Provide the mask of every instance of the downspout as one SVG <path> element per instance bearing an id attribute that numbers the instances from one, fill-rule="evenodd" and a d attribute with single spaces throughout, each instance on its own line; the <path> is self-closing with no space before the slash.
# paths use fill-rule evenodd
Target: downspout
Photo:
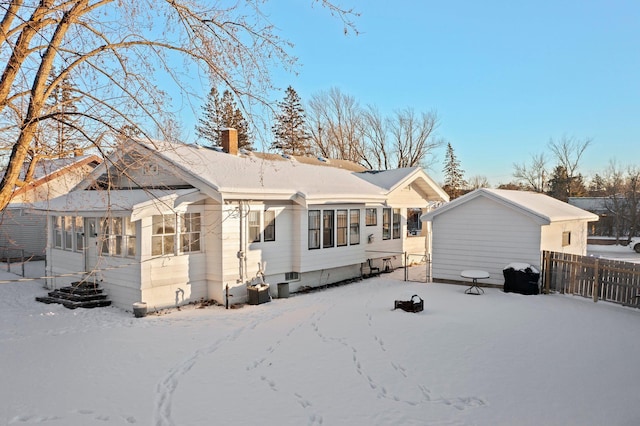
<path id="1" fill-rule="evenodd" d="M 243 265 L 243 277 L 248 277 L 246 257 L 247 252 L 248 248 L 248 234 L 246 231 L 245 234 L 244 238 L 242 238 L 241 242 L 243 246 L 242 245 Z M 250 210 L 251 210 L 250 206 L 245 202 L 246 203 L 248 207 L 244 213 L 245 220 L 244 223 L 244 229 L 246 230 L 247 226 L 247 222 L 246 218 L 248 218 Z"/>
<path id="2" fill-rule="evenodd" d="M 239 263 L 239 277 L 238 282 L 240 283 L 244 282 L 244 251 L 243 253 L 244 225 L 243 219 L 244 217 L 243 212 L 242 201 L 238 201 L 239 223 L 239 250 L 237 254 L 238 259 Z"/>
<path id="3" fill-rule="evenodd" d="M 427 265 L 426 278 L 427 283 L 432 281 L 432 222 L 428 220 L 425 224 L 427 228 L 427 234 L 425 239 L 426 253 L 427 257 L 426 261 Z"/>

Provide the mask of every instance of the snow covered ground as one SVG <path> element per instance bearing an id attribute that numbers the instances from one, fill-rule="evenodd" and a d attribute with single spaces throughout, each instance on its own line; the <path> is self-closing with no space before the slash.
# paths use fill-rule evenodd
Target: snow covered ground
<path id="1" fill-rule="evenodd" d="M 640 311 L 566 295 L 524 296 L 490 288 L 481 296 L 464 295 L 465 286 L 401 281 L 403 271 L 399 271 L 344 286 L 232 310 L 216 307 L 192 307 L 137 319 L 130 313 L 114 308 L 68 310 L 60 306 L 37 303 L 33 297 L 47 293 L 38 281 L 2 283 L 0 292 L 0 425 L 242 425 L 640 425 Z M 416 314 L 392 310 L 394 299 L 408 300 L 415 293 L 425 299 L 425 311 Z M 2 272 L 0 279 L 16 277 Z"/>

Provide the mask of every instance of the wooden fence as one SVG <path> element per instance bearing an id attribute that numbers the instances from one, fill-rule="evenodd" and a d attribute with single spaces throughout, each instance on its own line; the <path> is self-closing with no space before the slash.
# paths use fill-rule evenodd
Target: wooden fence
<path id="1" fill-rule="evenodd" d="M 564 293 L 591 298 L 595 301 L 603 300 L 631 307 L 640 308 L 640 264 L 592 257 L 545 251 L 543 257 L 542 286 L 546 293 L 553 292 Z"/>

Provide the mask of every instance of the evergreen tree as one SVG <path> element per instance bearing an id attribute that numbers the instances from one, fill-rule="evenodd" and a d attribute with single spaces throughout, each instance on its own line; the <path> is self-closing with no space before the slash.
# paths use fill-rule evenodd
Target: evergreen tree
<path id="1" fill-rule="evenodd" d="M 290 85 L 286 90 L 286 94 L 284 100 L 276 104 L 280 110 L 276 117 L 276 122 L 272 128 L 275 138 L 271 148 L 281 150 L 282 153 L 293 155 L 308 155 L 311 151 L 309 142 L 311 137 L 306 130 L 304 108 L 302 107 L 300 98 L 295 90 Z"/>
<path id="2" fill-rule="evenodd" d="M 248 124 L 239 108 L 238 108 L 233 95 L 229 90 L 225 90 L 221 97 L 217 89 L 213 86 L 203 107 L 203 116 L 199 118 L 196 128 L 196 133 L 199 137 L 209 141 L 212 146 L 221 146 L 221 131 L 226 128 L 235 128 L 238 132 L 238 148 L 253 149 L 249 140 L 249 135 Z"/>
<path id="3" fill-rule="evenodd" d="M 581 174 L 578 174 L 574 176 L 569 176 L 566 168 L 561 165 L 557 165 L 553 171 L 551 178 L 549 181 L 549 188 L 547 195 L 565 202 L 567 202 L 569 197 L 577 197 L 586 195 L 587 191 L 585 187 L 583 178 Z"/>
<path id="4" fill-rule="evenodd" d="M 452 200 L 460 196 L 463 189 L 466 185 L 464 177 L 464 170 L 461 169 L 460 164 L 450 143 L 448 143 L 447 146 L 443 171 L 444 172 L 445 182 L 443 188 L 449 195 Z"/>
<path id="5" fill-rule="evenodd" d="M 41 146 L 46 154 L 51 154 L 59 156 L 64 156 L 80 145 L 79 131 L 77 129 L 80 125 L 75 115 L 77 111 L 76 102 L 79 100 L 75 94 L 76 90 L 68 74 L 57 83 L 53 90 L 46 103 L 49 115 L 52 117 L 52 121 L 46 124 L 42 131 L 45 136 L 42 141 L 46 146 Z M 50 86 L 58 76 L 58 72 L 57 68 L 53 68 L 48 79 Z"/>

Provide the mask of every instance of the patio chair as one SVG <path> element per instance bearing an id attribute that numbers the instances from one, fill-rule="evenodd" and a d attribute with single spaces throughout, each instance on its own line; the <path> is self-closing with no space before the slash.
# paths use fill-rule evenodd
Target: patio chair
<path id="1" fill-rule="evenodd" d="M 372 276 L 376 276 L 380 275 L 380 268 L 375 266 L 373 266 L 373 260 L 371 259 L 367 259 L 367 265 L 369 269 L 369 274 L 362 274 L 370 277 Z"/>

